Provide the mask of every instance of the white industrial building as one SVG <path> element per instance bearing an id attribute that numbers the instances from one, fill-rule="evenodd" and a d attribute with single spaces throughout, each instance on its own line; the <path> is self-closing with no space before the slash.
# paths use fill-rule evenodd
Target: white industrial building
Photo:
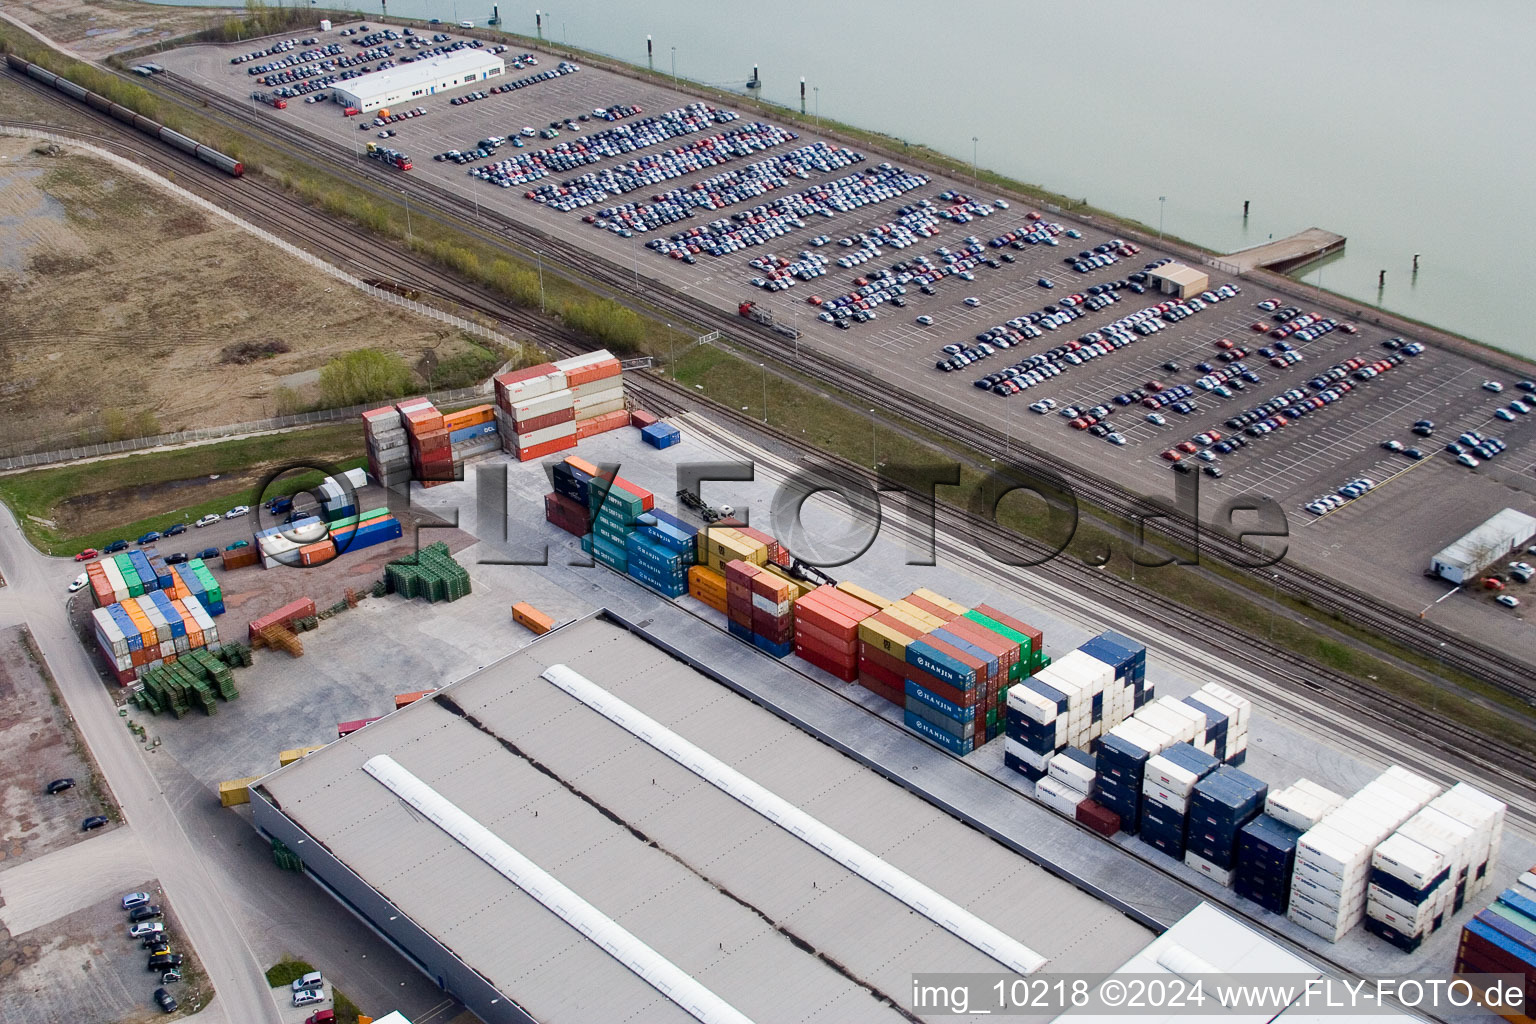
<path id="1" fill-rule="evenodd" d="M 1465 583 L 1536 536 L 1536 518 L 1513 509 L 1506 508 L 1431 558 L 1427 574 L 1439 577 L 1458 585 Z"/>
<path id="2" fill-rule="evenodd" d="M 1182 299 L 1198 295 L 1210 287 L 1208 275 L 1203 271 L 1176 262 L 1165 265 L 1150 272 L 1151 286 L 1162 293 L 1175 296 Z"/>
<path id="3" fill-rule="evenodd" d="M 1046 870 L 624 628 L 599 617 L 569 622 L 519 651 L 268 776 L 250 790 L 255 825 L 297 854 L 309 876 L 487 1024 L 738 1021 L 856 1024 L 906 1020 L 913 970 L 1022 973 L 1046 963 L 1050 972 L 1107 972 L 1147 945 L 1154 933 L 1114 906 Z"/>
<path id="4" fill-rule="evenodd" d="M 505 67 L 503 59 L 476 48 L 466 48 L 438 56 L 405 64 L 338 83 L 332 90 L 336 102 L 365 112 L 400 104 L 408 104 L 423 97 L 468 86 L 503 75 Z"/>

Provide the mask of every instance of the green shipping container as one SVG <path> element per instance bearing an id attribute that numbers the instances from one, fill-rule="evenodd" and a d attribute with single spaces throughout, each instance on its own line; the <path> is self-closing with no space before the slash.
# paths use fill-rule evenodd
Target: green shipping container
<path id="1" fill-rule="evenodd" d="M 1033 671 L 1028 667 L 1031 660 L 1031 645 L 1029 637 L 974 610 L 965 612 L 964 617 L 1001 636 L 1019 647 L 1019 657 L 1010 669 L 1008 677 L 1010 681 L 1017 681 Z"/>

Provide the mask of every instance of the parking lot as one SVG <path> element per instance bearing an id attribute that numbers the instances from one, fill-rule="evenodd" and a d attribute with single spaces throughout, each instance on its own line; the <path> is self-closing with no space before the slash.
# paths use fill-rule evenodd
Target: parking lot
<path id="1" fill-rule="evenodd" d="M 82 823 L 88 819 L 113 813 L 65 711 L 58 706 L 25 641 L 24 627 L 14 626 L 0 630 L 0 752 L 0 839 L 0 870 L 92 838 L 113 827 L 109 821 L 102 830 L 82 831 Z M 57 779 L 71 782 L 57 793 L 47 794 L 46 787 Z"/>
<path id="2" fill-rule="evenodd" d="M 1296 345 L 1301 361 L 1278 369 L 1256 350 L 1275 341 L 1249 328 L 1270 315 L 1255 305 L 1268 295 L 1253 284 L 1206 266 L 1212 289 L 1234 283 L 1241 293 L 1007 398 L 973 388 L 973 381 L 1028 356 L 1095 331 L 1167 297 L 1116 289 L 1119 301 L 951 374 L 934 369 L 943 345 L 974 345 L 976 334 L 1102 284 L 1117 283 L 1167 255 L 1152 244 L 1110 266 L 1077 273 L 1065 258 L 1111 241 L 1105 231 L 1049 209 L 1035 211 L 974 188 L 966 180 L 932 175 L 919 188 L 879 167 L 903 169 L 898 155 L 860 151 L 866 160 L 850 167 L 783 173 L 789 157 L 813 145 L 840 146 L 809 131 L 740 156 L 712 156 L 713 163 L 670 177 L 677 168 L 648 162 L 623 174 L 655 173 L 630 191 L 562 211 L 524 196 L 569 181 L 564 206 L 580 191 L 579 175 L 619 182 L 622 165 L 755 124 L 785 127 L 748 99 L 715 105 L 740 116 L 693 133 L 506 188 L 470 177 L 469 170 L 579 140 L 614 126 L 594 118 L 552 140 L 533 138 L 462 166 L 433 156 L 618 104 L 639 105 L 647 118 L 697 103 L 696 98 L 585 65 L 578 72 L 459 106 L 440 95 L 421 99 L 427 115 L 364 131 L 330 103 L 251 108 L 255 115 L 295 122 L 359 156 L 368 140 L 408 152 L 415 166 L 400 182 L 424 178 L 474 197 L 481 206 L 524 220 L 723 309 L 750 300 L 803 333 L 798 343 L 824 349 L 881 374 L 892 386 L 933 398 L 1152 495 L 1171 495 L 1174 476 L 1160 452 L 1205 431 L 1229 432 L 1225 420 L 1291 388 L 1307 389 L 1306 380 L 1347 359 L 1381 360 L 1384 331 L 1364 325 L 1355 336 L 1338 330 Z M 1433 347 L 1353 389 L 1339 401 L 1217 460 L 1221 478 L 1201 477 L 1203 510 L 1213 519 L 1230 499 L 1254 493 L 1275 499 L 1292 520 L 1291 557 L 1407 605 L 1432 601 L 1446 589 L 1420 576 L 1431 554 L 1504 506 L 1536 512 L 1530 416 L 1498 423 L 1491 413 L 1518 393 L 1506 373 L 1501 396 L 1480 389 L 1494 373 L 1462 356 Z M 1153 426 L 1139 403 L 1117 410 L 1109 422 L 1127 442 L 1120 448 L 1027 408 L 1041 397 L 1086 409 L 1155 380 L 1169 387 L 1194 383 L 1197 363 L 1215 361 L 1222 337 L 1251 352 L 1242 362 L 1260 379 L 1228 398 L 1196 390 L 1193 411 Z M 875 307 L 876 319 L 841 330 L 818 319 L 810 295 L 828 299 L 851 292 L 875 270 L 923 256 L 940 265 L 940 246 L 962 255 L 970 236 L 979 242 L 985 262 L 935 282 L 932 296 L 908 285 L 901 308 L 888 301 Z M 782 200 L 795 217 L 763 211 L 757 230 L 766 240 L 718 256 L 690 252 L 691 264 L 646 248 L 646 242 Z M 705 181 L 722 206 L 630 237 L 583 222 L 620 203 L 649 204 Z M 251 47 L 198 46 L 165 54 L 159 63 L 202 87 L 245 99 L 252 79 L 228 58 Z M 751 262 L 773 254 L 793 262 L 803 253 L 825 257 L 825 274 L 772 293 L 749 283 L 767 275 Z M 1504 439 L 1510 450 L 1471 470 L 1453 464 L 1443 445 L 1468 428 Z M 1316 521 L 1302 506 L 1362 475 L 1382 484 L 1358 502 Z M 1379 448 L 1389 437 L 1410 443 L 1409 427 L 1420 417 L 1436 421 L 1435 434 L 1420 445 L 1428 457 L 1406 473 L 1408 460 Z M 852 173 L 884 175 L 885 184 L 870 194 L 859 183 L 839 185 L 846 209 L 830 209 L 813 194 Z M 992 248 L 991 239 L 1042 224 L 1060 225 L 1053 244 Z M 835 262 L 866 248 L 858 236 L 906 239 L 897 222 L 912 230 L 911 240 L 846 269 Z M 1457 623 L 1481 635 L 1503 634 L 1499 620 L 1474 614 Z M 1293 303 L 1348 325 L 1360 311 Z M 556 66 L 560 57 L 540 52 L 540 70 Z M 1435 614 L 1457 616 L 1456 602 L 1446 602 Z M 957 207 L 966 220 L 931 216 Z M 772 185 L 751 195 L 750 180 Z"/>

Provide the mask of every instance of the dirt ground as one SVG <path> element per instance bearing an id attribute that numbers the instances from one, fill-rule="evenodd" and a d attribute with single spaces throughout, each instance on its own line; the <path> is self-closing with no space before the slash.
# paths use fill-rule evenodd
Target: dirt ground
<path id="1" fill-rule="evenodd" d="M 112 813 L 65 710 L 54 702 L 51 690 L 39 671 L 27 644 L 24 626 L 0 630 L 0 869 L 72 844 L 89 835 L 80 831 L 80 822 L 91 815 Z M 53 796 L 44 795 L 43 788 L 51 779 L 73 777 L 76 787 Z"/>
<path id="2" fill-rule="evenodd" d="M 5 7 L 8 14 L 87 59 L 100 60 L 114 53 L 169 39 L 196 31 L 235 15 L 243 15 L 244 9 L 188 8 L 128 2 L 124 0 L 7 0 Z"/>
<path id="3" fill-rule="evenodd" d="M 395 352 L 412 365 L 432 346 L 441 361 L 471 349 L 457 331 L 385 305 L 294 263 L 285 254 L 90 157 L 42 155 L 26 140 L 0 139 L 0 322 L 12 326 L 0 334 L 0 423 L 6 424 L 7 448 L 43 443 L 49 446 L 255 420 L 297 410 L 319 398 L 315 372 L 336 355 L 365 346 Z M 220 360 L 231 345 L 277 343 L 289 349 L 243 365 Z"/>
<path id="4" fill-rule="evenodd" d="M 0 983 L 0 1021 L 17 1024 L 54 1024 L 61 1021 L 111 1021 L 117 1024 L 142 1024 L 167 1019 L 152 1000 L 152 992 L 161 985 L 158 973 L 145 970 L 147 955 L 138 941 L 126 938 L 126 916 L 116 896 L 62 917 L 14 938 L 0 926 L 0 945 L 7 948 L 6 962 L 15 964 Z M 179 1002 L 177 1018 L 194 1012 L 210 999 L 206 977 L 184 939 L 172 911 L 153 883 L 144 887 L 165 910 L 166 933 L 172 950 L 183 955 L 182 982 L 164 986 Z"/>

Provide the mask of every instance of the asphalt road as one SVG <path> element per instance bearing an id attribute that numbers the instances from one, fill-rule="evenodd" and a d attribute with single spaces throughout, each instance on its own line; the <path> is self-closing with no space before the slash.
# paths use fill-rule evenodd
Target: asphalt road
<path id="1" fill-rule="evenodd" d="M 52 562 L 37 554 L 26 542 L 8 508 L 0 518 L 0 570 L 8 584 L 1 609 L 29 625 L 82 735 L 141 847 L 150 870 L 175 908 L 218 995 L 211 1007 L 198 1017 L 210 1021 L 234 1020 L 280 1024 L 282 1019 L 257 959 L 243 937 L 221 889 L 205 863 L 199 846 L 189 839 L 169 801 L 150 772 L 131 734 L 123 726 L 83 647 L 72 635 L 64 598 L 64 585 L 73 574 L 72 563 Z"/>

